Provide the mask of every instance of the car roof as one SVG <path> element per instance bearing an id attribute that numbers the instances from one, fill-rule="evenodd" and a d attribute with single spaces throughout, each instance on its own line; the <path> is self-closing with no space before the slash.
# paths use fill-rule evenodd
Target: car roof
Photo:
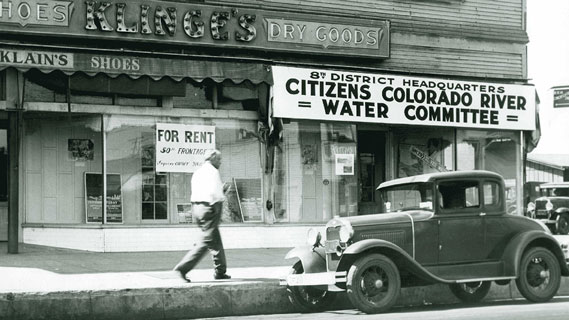
<path id="1" fill-rule="evenodd" d="M 407 177 L 392 180 L 381 183 L 377 188 L 377 190 L 383 188 L 398 185 L 413 183 L 431 182 L 437 180 L 450 178 L 455 179 L 480 178 L 491 178 L 502 179 L 502 176 L 494 172 L 483 170 L 468 170 L 464 171 L 457 171 L 441 172 L 431 173 Z"/>
<path id="2" fill-rule="evenodd" d="M 550 183 L 544 183 L 539 186 L 541 188 L 569 188 L 569 182 L 554 182 Z"/>

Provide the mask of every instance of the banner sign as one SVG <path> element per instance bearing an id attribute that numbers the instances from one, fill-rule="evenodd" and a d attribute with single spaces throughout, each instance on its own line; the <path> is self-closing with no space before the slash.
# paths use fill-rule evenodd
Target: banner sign
<path id="1" fill-rule="evenodd" d="M 43 35 L 89 39 L 114 40 L 124 42 L 131 41 L 143 43 L 152 43 L 166 47 L 173 44 L 191 47 L 206 47 L 224 50 L 230 48 L 250 50 L 290 52 L 342 56 L 358 56 L 372 58 L 388 58 L 390 50 L 390 21 L 358 17 L 347 12 L 346 17 L 331 16 L 317 13 L 306 14 L 281 11 L 273 11 L 233 6 L 209 5 L 192 2 L 175 2 L 148 0 L 90 1 L 80 0 L 58 1 L 23 0 L 0 1 L 0 31 L 37 36 Z"/>
<path id="2" fill-rule="evenodd" d="M 569 88 L 561 88 L 559 89 L 554 89 L 554 97 L 553 106 L 554 108 L 569 107 Z"/>
<path id="3" fill-rule="evenodd" d="M 500 84 L 376 74 L 370 74 L 274 66 L 273 71 L 274 82 L 273 117 L 284 118 L 376 123 L 498 129 L 505 130 L 535 130 L 535 88 L 529 85 Z"/>
<path id="4" fill-rule="evenodd" d="M 203 164 L 205 153 L 208 149 L 215 149 L 215 126 L 156 123 L 156 162 L 155 166 L 157 172 L 184 172 L 189 173 L 193 172 Z"/>

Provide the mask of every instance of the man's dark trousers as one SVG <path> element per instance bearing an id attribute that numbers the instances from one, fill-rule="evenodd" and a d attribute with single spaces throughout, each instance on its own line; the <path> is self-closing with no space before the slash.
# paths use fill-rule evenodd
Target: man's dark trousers
<path id="1" fill-rule="evenodd" d="M 194 248 L 189 251 L 182 259 L 174 269 L 179 271 L 185 274 L 194 268 L 197 263 L 201 260 L 208 249 L 212 254 L 214 265 L 216 275 L 222 275 L 226 273 L 227 265 L 222 241 L 218 227 L 221 219 L 222 211 L 222 202 L 218 202 L 212 205 L 200 202 L 192 203 L 192 215 L 196 218 L 198 225 L 202 230 L 201 234 Z"/>

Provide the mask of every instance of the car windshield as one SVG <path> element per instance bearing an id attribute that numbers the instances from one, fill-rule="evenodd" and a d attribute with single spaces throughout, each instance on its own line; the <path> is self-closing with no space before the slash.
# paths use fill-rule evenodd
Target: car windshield
<path id="1" fill-rule="evenodd" d="M 389 212 L 396 212 L 410 210 L 419 210 L 417 209 L 433 211 L 433 191 L 432 193 L 433 185 L 430 183 L 412 183 L 414 184 L 409 184 L 394 186 L 379 190 L 382 203 L 382 212 L 386 213 Z"/>
<path id="2" fill-rule="evenodd" d="M 562 188 L 558 187 L 556 188 L 543 188 L 541 191 L 542 196 L 546 196 L 550 197 L 561 196 L 568 197 L 569 195 L 569 188 Z"/>

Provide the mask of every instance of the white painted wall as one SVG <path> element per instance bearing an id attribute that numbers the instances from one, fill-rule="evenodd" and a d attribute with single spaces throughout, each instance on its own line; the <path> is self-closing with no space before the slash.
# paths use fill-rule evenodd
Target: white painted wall
<path id="1" fill-rule="evenodd" d="M 82 228 L 61 226 L 63 227 L 23 227 L 23 243 L 99 252 L 131 252 L 154 251 L 175 251 L 188 250 L 194 245 L 201 231 L 195 227 L 150 227 L 136 228 L 128 227 Z M 220 228 L 225 249 L 264 248 L 289 248 L 305 244 L 308 229 L 312 227 L 318 229 L 324 237 L 325 225 L 311 226 L 306 225 L 300 226 L 254 226 L 241 225 L 237 226 L 224 226 Z"/>

